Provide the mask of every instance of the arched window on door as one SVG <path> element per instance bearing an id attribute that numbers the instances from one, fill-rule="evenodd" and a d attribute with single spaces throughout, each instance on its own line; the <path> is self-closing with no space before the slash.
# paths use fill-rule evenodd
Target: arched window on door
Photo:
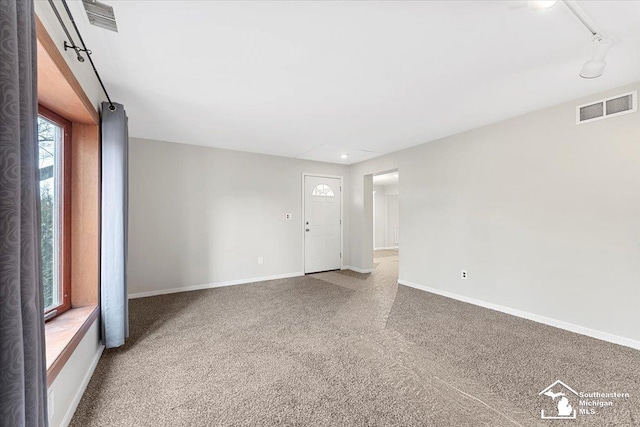
<path id="1" fill-rule="evenodd" d="M 333 190 L 328 185 L 324 184 L 318 184 L 313 190 L 312 192 L 312 196 L 329 197 L 335 197 Z"/>

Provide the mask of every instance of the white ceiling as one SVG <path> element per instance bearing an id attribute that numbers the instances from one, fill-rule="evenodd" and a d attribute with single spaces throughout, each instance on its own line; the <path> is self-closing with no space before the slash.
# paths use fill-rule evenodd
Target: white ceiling
<path id="1" fill-rule="evenodd" d="M 349 164 L 604 90 L 640 80 L 640 1 L 584 1 L 578 3 L 604 32 L 620 38 L 609 54 L 607 71 L 600 79 L 586 80 L 577 76 L 583 63 L 590 57 L 590 35 L 561 1 L 549 10 L 510 9 L 506 2 L 472 1 L 463 2 L 439 1 L 132 1 L 103 0 L 114 7 L 120 33 L 90 26 L 79 1 L 72 5 L 79 26 L 112 98 L 124 104 L 130 117 L 130 136 Z"/>

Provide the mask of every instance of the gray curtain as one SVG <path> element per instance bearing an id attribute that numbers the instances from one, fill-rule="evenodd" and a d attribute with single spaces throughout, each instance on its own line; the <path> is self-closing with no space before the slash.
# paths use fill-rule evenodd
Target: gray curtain
<path id="1" fill-rule="evenodd" d="M 101 241 L 101 308 L 103 340 L 106 348 L 120 347 L 129 335 L 128 320 L 128 303 L 126 273 L 127 243 L 128 181 L 128 121 L 124 107 L 120 104 L 115 104 L 115 110 L 109 109 L 109 103 L 103 102 L 101 120 L 102 138 L 102 187 L 101 198 L 102 202 Z"/>
<path id="2" fill-rule="evenodd" d="M 46 399 L 47 390 L 43 308 L 44 302 L 41 284 L 39 236 L 39 183 L 37 165 L 37 108 L 36 41 L 33 4 L 32 0 L 0 0 L 0 426 L 47 426 Z"/>

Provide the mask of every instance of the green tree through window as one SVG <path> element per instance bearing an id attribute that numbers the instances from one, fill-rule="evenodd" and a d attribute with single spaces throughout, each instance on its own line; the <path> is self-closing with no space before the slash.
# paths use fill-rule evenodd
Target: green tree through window
<path id="1" fill-rule="evenodd" d="M 57 164 L 58 150 L 62 129 L 57 125 L 39 116 L 38 124 L 39 161 L 40 179 L 41 224 L 41 254 L 42 280 L 44 295 L 45 310 L 60 304 L 60 296 L 58 274 L 58 256 L 57 245 L 59 230 L 57 191 Z"/>

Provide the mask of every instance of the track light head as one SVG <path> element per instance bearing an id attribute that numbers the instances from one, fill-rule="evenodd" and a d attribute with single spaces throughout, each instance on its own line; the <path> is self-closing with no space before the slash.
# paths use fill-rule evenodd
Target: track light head
<path id="1" fill-rule="evenodd" d="M 613 43 L 613 39 L 601 39 L 594 39 L 593 46 L 593 54 L 591 59 L 584 64 L 580 73 L 581 78 L 590 79 L 599 77 L 603 74 L 607 64 L 605 58 Z"/>
<path id="2" fill-rule="evenodd" d="M 607 63 L 606 61 L 598 61 L 588 60 L 583 66 L 580 75 L 582 78 L 589 79 L 600 77 L 603 73 L 606 67 Z"/>

